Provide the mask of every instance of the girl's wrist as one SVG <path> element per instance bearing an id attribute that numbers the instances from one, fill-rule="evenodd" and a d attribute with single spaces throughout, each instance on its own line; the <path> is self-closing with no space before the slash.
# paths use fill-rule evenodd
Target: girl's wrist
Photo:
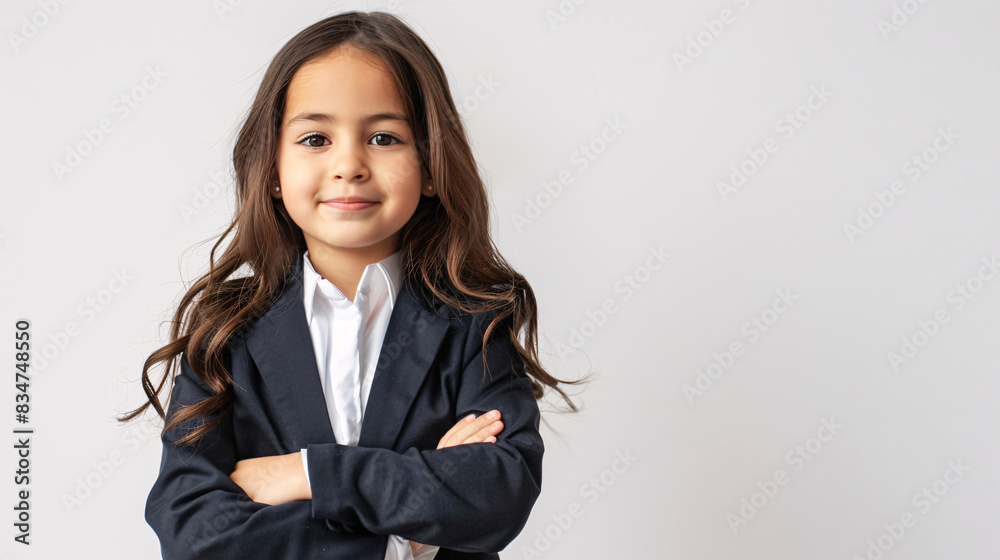
<path id="1" fill-rule="evenodd" d="M 306 474 L 301 452 L 296 452 L 285 456 L 289 464 L 289 468 L 292 472 L 293 491 L 294 495 L 293 500 L 308 500 L 312 498 L 310 485 Z"/>

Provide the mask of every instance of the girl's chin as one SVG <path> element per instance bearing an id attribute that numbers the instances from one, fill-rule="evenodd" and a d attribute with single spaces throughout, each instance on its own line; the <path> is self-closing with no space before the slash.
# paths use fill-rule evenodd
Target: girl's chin
<path id="1" fill-rule="evenodd" d="M 378 251 L 381 244 L 377 244 L 365 239 L 328 239 L 316 240 L 319 242 L 312 245 L 318 251 L 348 252 L 353 253 L 362 253 L 374 251 Z"/>

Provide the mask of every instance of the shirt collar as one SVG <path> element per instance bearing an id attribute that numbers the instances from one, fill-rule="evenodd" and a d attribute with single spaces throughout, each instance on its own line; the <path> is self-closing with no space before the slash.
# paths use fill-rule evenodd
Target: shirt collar
<path id="1" fill-rule="evenodd" d="M 387 292 L 390 312 L 394 306 L 403 282 L 403 275 L 401 263 L 401 252 L 398 251 L 378 262 L 367 265 L 361 277 L 353 304 L 358 305 L 365 301 L 370 300 L 379 294 Z M 352 305 L 337 287 L 319 274 L 312 266 L 307 249 L 303 255 L 303 300 L 308 324 L 312 321 L 314 300 L 317 295 L 347 305 Z"/>

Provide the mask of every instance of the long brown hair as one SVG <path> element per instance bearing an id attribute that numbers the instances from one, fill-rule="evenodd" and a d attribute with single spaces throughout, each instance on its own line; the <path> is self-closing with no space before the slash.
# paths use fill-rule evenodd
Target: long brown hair
<path id="1" fill-rule="evenodd" d="M 530 285 L 498 252 L 490 236 L 488 198 L 441 65 L 423 40 L 398 18 L 386 12 L 349 12 L 326 18 L 301 31 L 277 53 L 267 69 L 237 139 L 233 153 L 237 195 L 234 219 L 211 249 L 209 271 L 194 282 L 181 299 L 172 322 L 169 343 L 152 353 L 142 367 L 142 383 L 148 402 L 118 419 L 124 423 L 152 406 L 162 419 L 166 416 L 158 396 L 185 350 L 191 368 L 215 394 L 197 404 L 181 408 L 165 425 L 162 433 L 194 417 L 216 417 L 178 441 L 178 445 L 194 443 L 232 411 L 232 379 L 223 362 L 224 346 L 240 327 L 265 313 L 283 289 L 285 274 L 306 247 L 303 233 L 287 213 L 282 202 L 269 194 L 278 183 L 276 157 L 289 82 L 302 65 L 344 45 L 358 48 L 381 58 L 402 94 L 423 170 L 431 177 L 438 196 L 422 197 L 414 214 L 401 231 L 400 248 L 404 275 L 420 279 L 426 290 L 450 306 L 472 313 L 496 312 L 483 337 L 484 347 L 492 332 L 503 321 L 510 322 L 510 339 L 522 358 L 536 399 L 542 399 L 546 385 L 559 393 L 574 412 L 579 409 L 558 385 L 579 383 L 553 378 L 539 363 L 537 349 L 537 305 Z M 147 374 L 152 366 L 166 362 L 166 373 L 155 388 Z M 215 252 L 230 233 L 233 237 L 216 262 Z M 230 278 L 246 264 L 253 274 Z M 517 339 L 523 328 L 524 345 Z"/>

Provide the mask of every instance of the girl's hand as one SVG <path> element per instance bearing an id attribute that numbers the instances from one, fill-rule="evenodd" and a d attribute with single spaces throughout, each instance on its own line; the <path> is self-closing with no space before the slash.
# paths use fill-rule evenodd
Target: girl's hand
<path id="1" fill-rule="evenodd" d="M 271 505 L 278 505 L 292 501 L 310 499 L 312 496 L 303 466 L 301 452 L 288 454 L 247 459 L 238 461 L 234 471 L 228 476 L 255 502 Z"/>
<path id="2" fill-rule="evenodd" d="M 466 444 L 482 442 L 496 443 L 496 436 L 503 428 L 503 423 L 499 420 L 501 415 L 497 409 L 477 417 L 471 415 L 461 420 L 444 435 L 438 444 L 437 449 Z M 413 555 L 416 556 L 419 551 L 427 545 L 413 541 L 409 541 Z"/>
<path id="3" fill-rule="evenodd" d="M 502 430 L 503 424 L 500 420 L 501 413 L 497 410 L 493 410 L 476 418 L 474 414 L 462 419 L 445 434 L 439 442 L 437 449 L 472 443 L 484 442 L 495 443 L 497 438 L 493 437 Z"/>
<path id="4" fill-rule="evenodd" d="M 278 505 L 292 501 L 312 499 L 312 495 L 302 462 L 301 451 L 289 454 L 246 459 L 237 462 L 234 470 L 229 476 L 253 501 L 270 505 Z M 461 420 L 445 434 L 439 443 L 437 449 L 470 443 L 485 442 L 496 443 L 495 435 L 503 429 L 499 411 L 495 410 L 476 418 L 472 415 Z M 415 551 L 424 545 L 416 543 Z"/>

